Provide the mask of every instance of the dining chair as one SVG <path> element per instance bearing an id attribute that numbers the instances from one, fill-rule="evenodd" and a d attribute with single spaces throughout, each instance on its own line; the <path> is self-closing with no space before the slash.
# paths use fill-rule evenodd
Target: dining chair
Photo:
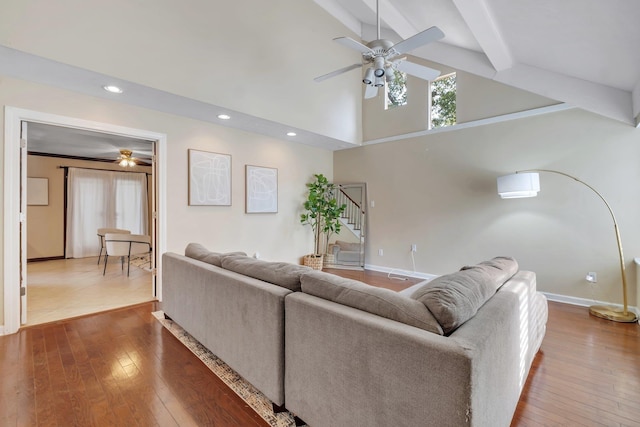
<path id="1" fill-rule="evenodd" d="M 105 248 L 105 234 L 110 233 L 131 234 L 130 230 L 114 228 L 98 228 L 97 232 L 98 238 L 99 236 L 100 252 L 97 264 L 99 265 L 102 253 Z"/>
<path id="2" fill-rule="evenodd" d="M 129 276 L 130 268 L 130 262 L 132 257 L 136 258 L 151 253 L 150 236 L 146 235 L 140 235 L 116 233 L 107 233 L 105 236 L 105 263 L 103 272 L 103 276 L 105 275 L 109 256 L 121 256 L 121 268 L 123 269 L 125 256 L 127 259 L 127 276 Z"/>

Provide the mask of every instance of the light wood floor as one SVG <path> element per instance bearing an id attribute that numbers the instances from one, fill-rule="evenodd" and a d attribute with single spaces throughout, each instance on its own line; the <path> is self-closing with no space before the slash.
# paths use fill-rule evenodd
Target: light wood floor
<path id="1" fill-rule="evenodd" d="M 35 325 L 132 305 L 153 300 L 151 273 L 131 264 L 129 278 L 126 273 L 126 263 L 122 271 L 119 258 L 110 258 L 105 276 L 103 274 L 104 260 L 97 266 L 97 257 L 72 259 L 32 262 L 27 264 L 27 325 Z"/>

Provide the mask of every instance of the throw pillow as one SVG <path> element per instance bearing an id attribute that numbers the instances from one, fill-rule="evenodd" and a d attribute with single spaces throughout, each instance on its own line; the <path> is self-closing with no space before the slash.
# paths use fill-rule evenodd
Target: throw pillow
<path id="1" fill-rule="evenodd" d="M 518 264 L 513 258 L 505 257 L 498 257 L 474 266 L 466 266 L 458 272 L 438 277 L 426 283 L 412 294 L 411 298 L 423 303 L 434 316 L 442 327 L 444 333 L 448 335 L 475 315 L 480 307 L 495 294 L 498 289 L 518 271 Z"/>

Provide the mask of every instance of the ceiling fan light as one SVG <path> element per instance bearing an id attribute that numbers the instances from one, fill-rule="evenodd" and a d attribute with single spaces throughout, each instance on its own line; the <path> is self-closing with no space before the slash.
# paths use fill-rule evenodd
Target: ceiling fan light
<path id="1" fill-rule="evenodd" d="M 126 167 L 128 164 L 128 160 L 126 159 L 122 159 L 121 161 L 120 159 L 119 165 L 123 167 Z"/>
<path id="2" fill-rule="evenodd" d="M 372 84 L 374 80 L 374 72 L 372 67 L 370 67 L 366 70 L 365 75 L 365 76 L 363 79 L 363 83 L 367 85 Z"/>
<path id="3" fill-rule="evenodd" d="M 132 167 L 136 165 L 136 164 L 133 160 L 129 159 L 127 162 L 127 166 Z"/>
<path id="4" fill-rule="evenodd" d="M 379 56 L 374 59 L 374 66 L 375 68 L 374 73 L 375 77 L 382 77 L 385 75 L 384 64 L 385 66 L 385 61 L 383 57 Z"/>

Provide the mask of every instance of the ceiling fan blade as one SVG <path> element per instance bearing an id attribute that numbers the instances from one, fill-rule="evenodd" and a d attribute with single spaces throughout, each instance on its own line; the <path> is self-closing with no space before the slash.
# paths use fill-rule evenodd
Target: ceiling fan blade
<path id="1" fill-rule="evenodd" d="M 356 50 L 363 54 L 368 53 L 374 53 L 371 49 L 365 45 L 359 42 L 348 37 L 339 37 L 332 40 L 348 48 Z"/>
<path id="2" fill-rule="evenodd" d="M 321 82 L 325 80 L 336 76 L 354 69 L 358 68 L 362 66 L 362 64 L 352 64 L 352 65 L 339 69 L 321 76 L 314 78 L 315 83 L 316 82 Z"/>
<path id="3" fill-rule="evenodd" d="M 366 86 L 364 97 L 366 99 L 370 99 L 376 97 L 378 92 L 378 87 L 375 86 L 371 84 Z"/>
<path id="4" fill-rule="evenodd" d="M 437 78 L 441 73 L 440 71 L 414 63 L 404 60 L 395 63 L 395 67 L 399 70 L 416 77 L 426 80 L 431 81 Z"/>
<path id="5" fill-rule="evenodd" d="M 438 27 L 434 26 L 394 45 L 393 49 L 399 54 L 411 51 L 419 47 L 424 45 L 441 39 L 444 37 L 444 34 Z"/>

